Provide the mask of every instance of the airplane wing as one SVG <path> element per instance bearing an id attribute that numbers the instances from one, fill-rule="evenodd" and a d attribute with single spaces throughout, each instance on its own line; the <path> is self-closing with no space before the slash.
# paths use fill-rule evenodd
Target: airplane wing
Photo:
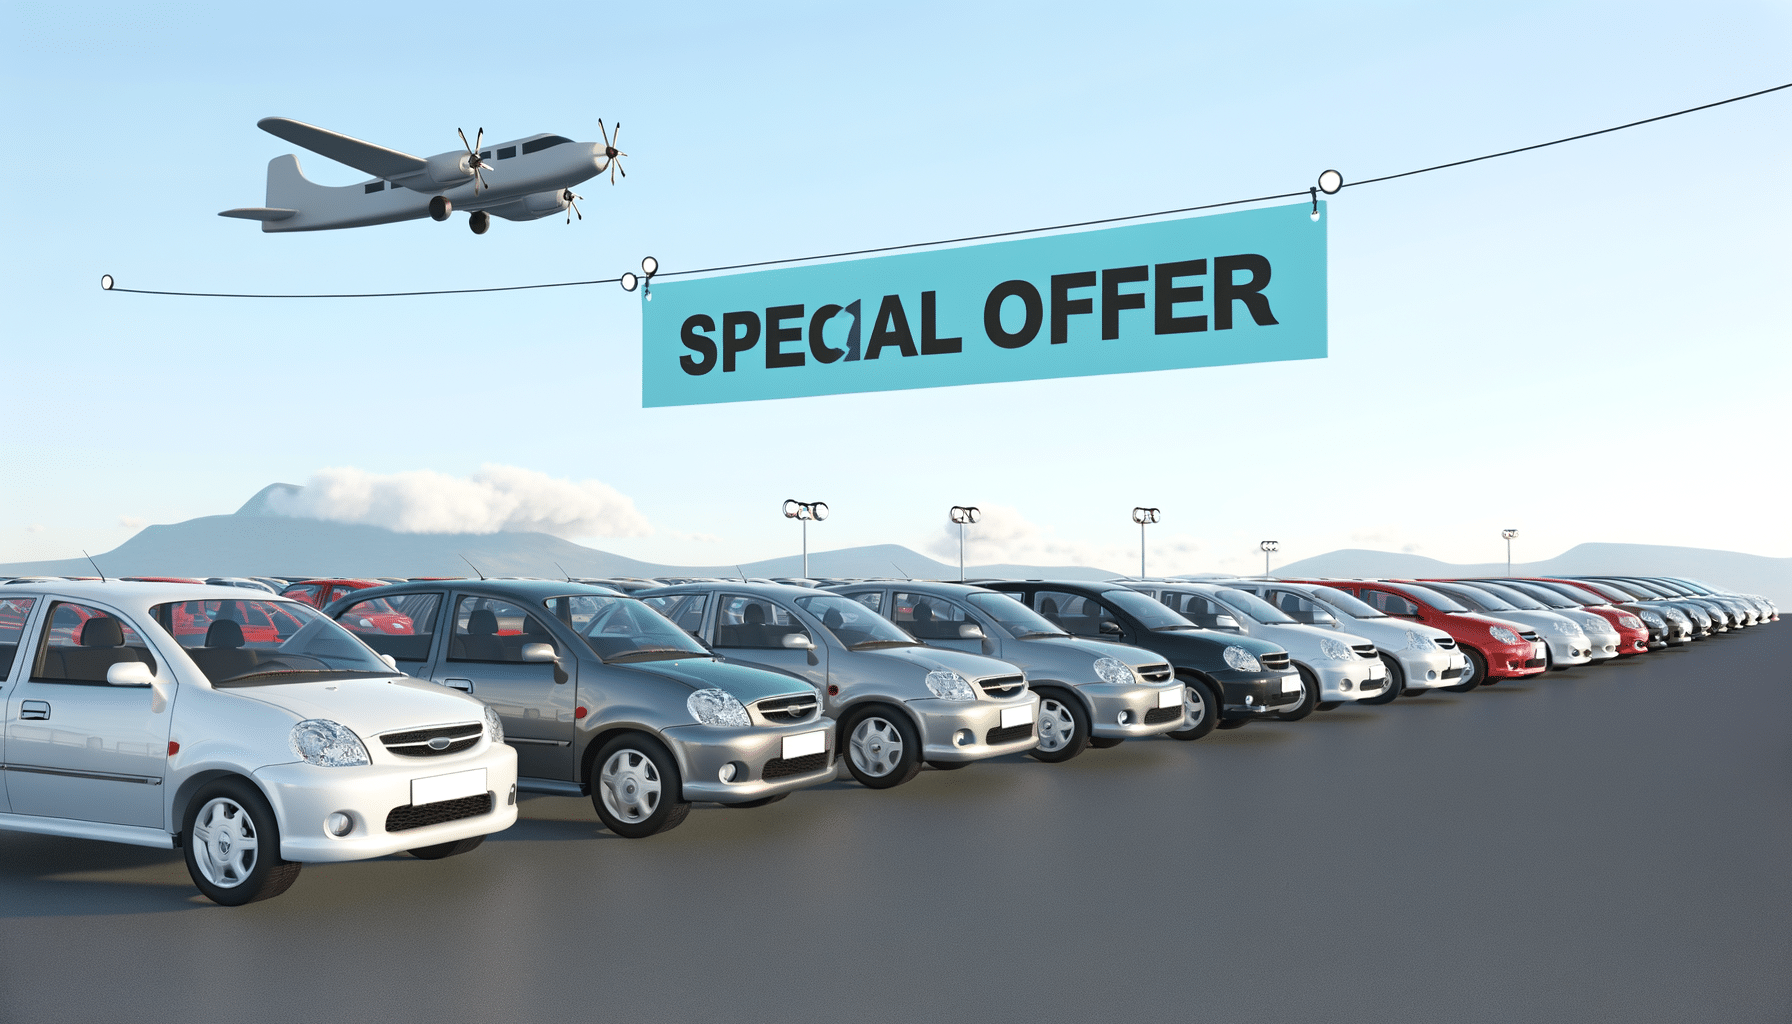
<path id="1" fill-rule="evenodd" d="M 389 180 L 418 173 L 425 169 L 426 161 L 420 158 L 287 118 L 269 117 L 256 122 L 261 129 L 277 137 L 376 177 Z"/>

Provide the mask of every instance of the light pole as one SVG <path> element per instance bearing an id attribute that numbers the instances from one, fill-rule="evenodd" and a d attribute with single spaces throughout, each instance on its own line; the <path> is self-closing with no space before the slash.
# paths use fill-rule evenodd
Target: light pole
<path id="1" fill-rule="evenodd" d="M 1260 541 L 1260 550 L 1265 554 L 1265 577 L 1270 576 L 1270 555 L 1279 550 L 1279 542 L 1272 540 Z"/>
<path id="2" fill-rule="evenodd" d="M 822 521 L 828 517 L 828 506 L 823 502 L 801 502 L 788 498 L 782 505 L 782 513 L 787 518 L 797 519 L 802 522 L 802 532 L 803 556 L 802 565 L 804 578 L 808 578 L 806 526 L 809 520 Z"/>
<path id="3" fill-rule="evenodd" d="M 1519 534 L 1518 529 L 1502 529 L 1502 537 L 1506 541 L 1507 557 L 1507 576 L 1511 576 L 1511 543 Z"/>
<path id="4" fill-rule="evenodd" d="M 950 521 L 958 525 L 959 529 L 960 583 L 965 581 L 965 560 L 964 553 L 965 533 L 964 529 L 967 524 L 976 524 L 980 519 L 980 510 L 973 506 L 952 506 L 949 513 Z"/>
<path id="5" fill-rule="evenodd" d="M 1150 524 L 1154 524 L 1160 521 L 1160 510 L 1153 507 L 1135 507 L 1132 511 L 1132 518 L 1134 522 L 1140 525 L 1141 534 L 1140 557 L 1140 579 L 1146 578 L 1146 540 L 1145 527 Z"/>

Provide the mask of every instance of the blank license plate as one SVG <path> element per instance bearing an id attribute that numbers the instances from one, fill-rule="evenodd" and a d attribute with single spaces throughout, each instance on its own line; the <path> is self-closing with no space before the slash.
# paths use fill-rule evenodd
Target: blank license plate
<path id="1" fill-rule="evenodd" d="M 1027 705 L 1003 708 L 1000 720 L 1002 728 L 1018 726 L 1032 721 L 1034 716 L 1034 709 Z"/>
<path id="2" fill-rule="evenodd" d="M 782 758 L 789 759 L 802 757 L 824 752 L 826 748 L 826 735 L 824 730 L 783 737 L 782 742 Z"/>
<path id="3" fill-rule="evenodd" d="M 411 801 L 414 806 L 435 803 L 483 794 L 487 791 L 487 777 L 485 767 L 451 774 L 413 780 L 411 784 Z"/>
<path id="4" fill-rule="evenodd" d="M 1281 684 L 1281 692 L 1286 693 L 1294 693 L 1300 691 L 1301 685 L 1298 674 L 1293 674 L 1283 677 Z"/>
<path id="5" fill-rule="evenodd" d="M 1173 687 L 1159 691 L 1157 698 L 1157 708 L 1165 708 L 1178 706 L 1183 703 L 1182 687 Z"/>

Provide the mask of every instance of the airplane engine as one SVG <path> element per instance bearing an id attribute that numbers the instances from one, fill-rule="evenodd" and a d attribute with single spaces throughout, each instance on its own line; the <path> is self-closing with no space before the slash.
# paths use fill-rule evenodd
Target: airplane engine
<path id="1" fill-rule="evenodd" d="M 561 189 L 546 192 L 534 193 L 524 197 L 525 208 L 532 215 L 538 217 L 550 215 L 564 211 L 568 204 Z"/>
<path id="2" fill-rule="evenodd" d="M 464 183 L 473 177 L 469 156 L 464 153 L 449 153 L 431 157 L 426 160 L 425 172 L 433 183 L 441 186 L 448 187 Z"/>

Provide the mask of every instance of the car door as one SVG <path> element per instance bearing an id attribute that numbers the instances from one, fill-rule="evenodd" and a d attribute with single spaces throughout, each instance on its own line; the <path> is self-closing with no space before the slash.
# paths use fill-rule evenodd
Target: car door
<path id="1" fill-rule="evenodd" d="M 1115 641 L 1121 638 L 1120 625 L 1127 620 L 1116 611 L 1094 597 L 1042 588 L 1032 595 L 1032 608 L 1071 635 L 1098 640 Z M 1102 629 L 1103 623 L 1114 623 L 1107 630 Z"/>
<path id="2" fill-rule="evenodd" d="M 1409 620 L 1417 620 L 1421 618 L 1420 607 L 1417 603 L 1402 595 L 1390 591 L 1372 587 L 1364 587 L 1357 593 L 1361 600 L 1389 616 Z"/>
<path id="3" fill-rule="evenodd" d="M 109 666 L 134 660 L 169 678 L 135 624 L 116 611 L 91 604 L 44 599 L 50 603 L 36 623 L 34 640 L 15 661 L 14 675 L 24 681 L 9 688 L 5 726 L 6 788 L 12 813 L 149 827 L 165 827 L 163 784 L 172 714 L 148 686 L 112 686 L 105 681 Z"/>
<path id="4" fill-rule="evenodd" d="M 452 612 L 442 626 L 448 640 L 444 655 L 433 664 L 432 681 L 471 693 L 499 713 L 508 743 L 517 750 L 519 774 L 526 777 L 571 780 L 577 657 L 547 625 L 545 609 L 532 609 L 510 599 L 461 592 L 453 595 Z M 554 662 L 526 661 L 521 650 L 533 642 L 550 644 L 558 657 Z"/>
<path id="5" fill-rule="evenodd" d="M 431 679 L 430 668 L 446 593 L 442 591 L 423 591 L 369 599 L 349 605 L 336 618 L 337 622 L 355 634 L 377 652 L 393 658 L 400 672 L 421 679 Z"/>
<path id="6" fill-rule="evenodd" d="M 29 655 L 20 659 L 19 654 L 32 613 L 40 600 L 34 597 L 11 597 L 0 600 L 0 716 L 5 716 L 15 676 L 21 680 L 28 674 Z M 10 809 L 4 779 L 4 772 L 0 769 L 0 813 Z M 0 717 L 0 767 L 6 764 L 6 755 L 4 717 Z"/>
<path id="7" fill-rule="evenodd" d="M 898 589 L 893 591 L 890 606 L 892 611 L 891 620 L 927 645 L 981 654 L 984 641 L 980 638 L 968 639 L 960 635 L 965 624 L 976 626 L 981 630 L 981 623 L 966 609 L 954 601 L 941 597 Z"/>
<path id="8" fill-rule="evenodd" d="M 812 633 L 793 611 L 765 596 L 717 593 L 711 631 L 713 648 L 728 661 L 759 666 L 799 676 L 824 691 L 827 684 L 827 660 L 823 649 L 806 650 L 784 646 L 786 636 L 801 635 L 818 645 L 824 641 Z"/>

